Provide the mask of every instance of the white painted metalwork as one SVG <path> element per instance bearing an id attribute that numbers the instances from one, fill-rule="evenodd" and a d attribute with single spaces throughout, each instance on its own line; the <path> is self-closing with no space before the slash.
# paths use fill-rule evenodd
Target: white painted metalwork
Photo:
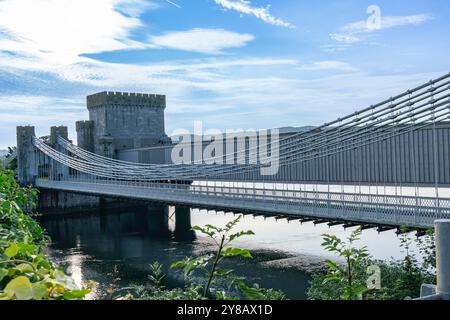
<path id="1" fill-rule="evenodd" d="M 75 179 L 62 181 L 42 179 L 36 181 L 36 187 L 99 195 L 191 205 L 206 206 L 222 208 L 233 208 L 237 210 L 249 210 L 261 212 L 285 214 L 290 216 L 299 217 L 311 216 L 317 218 L 324 218 L 332 220 L 339 220 L 398 226 L 404 225 L 412 227 L 427 228 L 431 227 L 436 218 L 450 218 L 450 199 L 440 199 L 440 205 L 446 210 L 441 210 L 439 217 L 436 216 L 437 210 L 434 199 L 409 197 L 364 195 L 359 194 L 323 193 L 300 191 L 294 191 L 287 193 L 280 190 L 271 190 L 268 194 L 267 190 L 251 188 L 196 186 L 162 183 L 117 181 L 102 179 L 93 180 L 87 176 L 79 176 Z"/>
<path id="2" fill-rule="evenodd" d="M 219 158 L 213 157 L 184 165 L 166 164 L 144 164 L 121 161 L 104 157 L 82 149 L 59 137 L 57 150 L 33 136 L 33 143 L 37 151 L 38 178 L 35 184 L 39 187 L 110 196 L 169 202 L 275 213 L 298 217 L 302 216 L 397 226 L 403 225 L 420 228 L 432 228 L 434 220 L 450 218 L 450 198 L 442 197 L 438 165 L 440 157 L 449 146 L 438 144 L 437 124 L 448 123 L 450 115 L 450 73 L 440 78 L 365 109 L 306 132 L 298 133 L 281 139 L 279 155 L 280 173 L 271 177 L 265 177 L 259 174 L 262 164 L 208 164 Z M 417 157 L 413 133 L 424 128 L 433 132 L 431 141 L 424 141 L 430 151 L 432 178 L 435 193 L 426 197 L 420 196 L 417 182 L 423 161 Z M 344 153 L 350 150 L 369 150 L 366 159 L 378 159 L 382 150 L 371 148 L 375 143 L 385 142 L 386 148 L 391 148 L 395 159 L 400 152 L 408 155 L 408 163 L 370 163 L 366 189 L 362 185 L 363 162 L 361 153 L 352 168 L 344 157 Z M 318 182 L 306 182 L 296 177 L 326 170 L 328 179 L 326 191 Z M 415 195 L 405 195 L 405 187 L 400 177 L 407 169 L 414 178 Z M 384 176 L 372 175 L 371 169 L 377 170 L 392 171 L 394 193 L 388 194 L 389 181 Z M 344 182 L 345 172 L 352 171 L 357 172 L 358 179 L 350 192 Z M 259 147 L 254 147 L 223 156 L 238 157 L 240 152 L 257 153 Z M 338 172 L 331 172 L 330 163 L 331 158 L 339 159 Z M 398 139 L 407 135 L 410 143 L 399 148 Z M 332 182 L 330 177 L 333 173 L 339 178 Z M 69 169 L 62 173 L 61 166 Z M 191 183 L 202 180 L 203 184 Z M 309 191 L 307 185 L 313 185 Z"/>

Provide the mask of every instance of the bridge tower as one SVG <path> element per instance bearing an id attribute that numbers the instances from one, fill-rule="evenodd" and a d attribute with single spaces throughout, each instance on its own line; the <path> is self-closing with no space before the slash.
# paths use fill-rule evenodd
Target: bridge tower
<path id="1" fill-rule="evenodd" d="M 50 143 L 53 148 L 62 153 L 67 154 L 67 150 L 61 147 L 57 142 L 57 138 L 60 137 L 68 141 L 68 128 L 65 126 L 53 126 L 50 130 Z M 69 168 L 65 165 L 58 163 L 55 161 L 52 168 L 54 176 L 58 181 L 64 178 L 69 176 Z"/>
<path id="2" fill-rule="evenodd" d="M 33 185 L 37 176 L 37 166 L 36 151 L 34 146 L 32 140 L 35 135 L 35 130 L 34 126 L 20 126 L 16 128 L 17 148 L 17 160 L 18 180 L 21 185 Z"/>
<path id="3" fill-rule="evenodd" d="M 88 151 L 93 152 L 95 151 L 94 144 L 94 121 L 77 121 L 76 123 L 77 139 L 77 143 L 79 147 L 83 149 Z"/>

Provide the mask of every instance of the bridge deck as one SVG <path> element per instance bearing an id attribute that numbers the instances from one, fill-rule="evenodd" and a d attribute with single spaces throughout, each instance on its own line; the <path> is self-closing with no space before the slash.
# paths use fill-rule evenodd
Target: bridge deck
<path id="1" fill-rule="evenodd" d="M 136 183 L 101 180 L 72 180 L 58 181 L 42 179 L 37 179 L 36 187 L 105 196 L 164 202 L 194 206 L 201 206 L 260 212 L 281 214 L 294 217 L 311 217 L 332 220 L 340 220 L 357 222 L 363 224 L 377 224 L 418 228 L 432 228 L 435 219 L 450 219 L 450 199 L 438 199 L 421 197 L 376 195 L 371 194 L 300 191 L 278 191 L 250 188 L 198 186 L 157 183 Z"/>

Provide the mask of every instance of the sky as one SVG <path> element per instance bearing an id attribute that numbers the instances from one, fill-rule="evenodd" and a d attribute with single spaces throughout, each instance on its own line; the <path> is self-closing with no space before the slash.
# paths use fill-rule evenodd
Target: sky
<path id="1" fill-rule="evenodd" d="M 0 149 L 15 145 L 15 127 L 19 125 L 34 125 L 38 135 L 47 135 L 52 125 L 68 125 L 71 139 L 76 139 L 75 121 L 89 119 L 85 104 L 87 95 L 103 91 L 121 91 L 163 94 L 167 95 L 166 130 L 169 135 L 176 129 L 192 130 L 195 121 L 203 121 L 204 129 L 259 129 L 294 126 L 319 125 L 377 102 L 450 72 L 450 5 L 448 0 L 371 0 L 280 0 L 276 1 L 254 0 L 0 0 Z"/>

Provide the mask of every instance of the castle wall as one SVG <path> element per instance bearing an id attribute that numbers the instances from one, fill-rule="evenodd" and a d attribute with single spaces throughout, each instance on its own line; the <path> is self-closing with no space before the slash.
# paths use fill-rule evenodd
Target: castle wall
<path id="1" fill-rule="evenodd" d="M 89 112 L 89 118 L 94 124 L 93 136 L 94 152 L 104 155 L 111 152 L 114 157 L 116 152 L 123 150 L 135 148 L 146 147 L 160 144 L 168 139 L 165 134 L 164 119 L 164 110 L 166 106 L 165 96 L 161 95 L 138 94 L 132 93 L 110 92 L 101 92 L 87 97 L 87 105 Z"/>

